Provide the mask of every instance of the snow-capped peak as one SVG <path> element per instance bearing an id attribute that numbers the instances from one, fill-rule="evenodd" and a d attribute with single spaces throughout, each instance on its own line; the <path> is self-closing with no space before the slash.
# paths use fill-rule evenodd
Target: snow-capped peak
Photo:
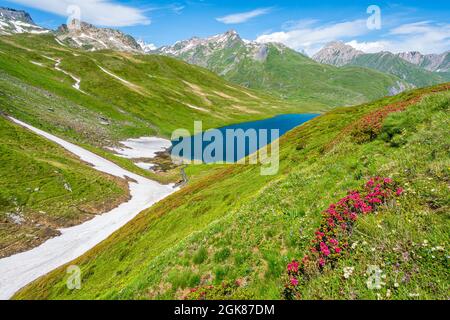
<path id="1" fill-rule="evenodd" d="M 144 52 L 145 53 L 149 53 L 156 50 L 157 48 L 154 44 L 150 43 L 147 43 L 141 39 L 136 42 L 140 45 L 140 46 Z"/>
<path id="2" fill-rule="evenodd" d="M 8 8 L 0 7 L 0 34 L 8 35 L 22 33 L 32 33 L 37 34 L 46 33 L 51 32 L 35 24 L 30 15 L 26 12 L 21 10 L 17 10 Z"/>

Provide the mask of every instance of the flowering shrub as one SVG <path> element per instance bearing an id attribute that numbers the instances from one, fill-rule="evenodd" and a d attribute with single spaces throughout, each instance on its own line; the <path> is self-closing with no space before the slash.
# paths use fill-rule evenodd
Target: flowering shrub
<path id="1" fill-rule="evenodd" d="M 342 141 L 349 134 L 352 136 L 354 141 L 358 143 L 363 143 L 375 139 L 381 132 L 384 120 L 392 113 L 404 111 L 410 106 L 421 100 L 425 94 L 441 92 L 450 90 L 450 84 L 443 84 L 430 88 L 424 88 L 417 91 L 413 97 L 405 100 L 381 107 L 381 108 L 363 117 L 347 126 L 331 141 L 324 147 L 324 151 L 329 151 Z"/>
<path id="2" fill-rule="evenodd" d="M 382 129 L 384 120 L 392 113 L 400 112 L 406 109 L 409 105 L 413 104 L 419 100 L 417 98 L 406 101 L 389 105 L 386 106 L 367 115 L 359 120 L 353 127 L 351 133 L 356 143 L 362 143 L 373 140 L 380 134 Z"/>
<path id="3" fill-rule="evenodd" d="M 336 203 L 329 206 L 329 208 L 322 213 L 322 221 L 319 228 L 317 229 L 308 254 L 305 255 L 301 261 L 295 260 L 288 264 L 285 284 L 284 289 L 284 297 L 287 299 L 294 299 L 299 297 L 298 290 L 302 282 L 306 280 L 308 276 L 322 270 L 327 265 L 332 265 L 349 249 L 349 241 L 355 222 L 362 216 L 372 213 L 381 205 L 386 205 L 396 197 L 403 193 L 403 189 L 396 186 L 396 182 L 389 178 L 374 177 L 368 181 L 361 192 L 357 191 L 351 191 L 343 198 Z"/>

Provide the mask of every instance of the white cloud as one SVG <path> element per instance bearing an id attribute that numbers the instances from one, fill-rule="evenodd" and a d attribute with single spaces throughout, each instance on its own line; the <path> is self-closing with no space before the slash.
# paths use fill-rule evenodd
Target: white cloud
<path id="1" fill-rule="evenodd" d="M 432 53 L 441 53 L 450 49 L 450 24 L 436 23 L 429 21 L 424 21 L 400 25 L 387 30 L 379 34 L 379 38 L 372 41 L 363 40 L 365 36 L 369 35 L 372 31 L 367 28 L 365 18 L 353 21 L 322 25 L 318 24 L 316 20 L 303 20 L 295 22 L 290 22 L 284 25 L 283 31 L 266 34 L 259 36 L 255 41 L 262 42 L 277 42 L 282 43 L 295 50 L 305 52 L 310 56 L 314 54 L 329 42 L 339 40 L 343 41 L 355 48 L 364 52 L 371 53 L 383 51 L 390 51 L 395 53 L 407 51 L 419 51 L 425 54 Z"/>
<path id="2" fill-rule="evenodd" d="M 361 42 L 354 40 L 346 43 L 357 49 L 369 53 L 384 51 L 389 51 L 395 53 L 410 51 L 418 51 L 425 54 L 436 53 L 441 53 L 450 49 L 450 24 L 435 24 L 429 21 L 424 21 L 413 23 L 401 25 L 390 30 L 385 37 L 386 40 L 370 42 Z"/>
<path id="3" fill-rule="evenodd" d="M 277 42 L 282 43 L 295 50 L 301 51 L 305 51 L 307 54 L 312 55 L 322 48 L 326 43 L 340 39 L 354 37 L 363 35 L 369 32 L 366 26 L 366 20 L 362 19 L 320 26 L 315 26 L 315 21 L 308 20 L 306 23 L 298 22 L 297 27 L 290 30 L 272 33 L 259 36 L 256 41 L 261 42 Z"/>
<path id="4" fill-rule="evenodd" d="M 428 21 L 416 22 L 418 23 L 405 24 L 390 30 L 389 35 L 395 38 L 389 41 L 388 50 L 393 52 L 414 51 L 419 51 L 423 53 L 440 53 L 450 49 L 450 24 L 438 24 Z"/>
<path id="5" fill-rule="evenodd" d="M 252 11 L 240 13 L 233 14 L 222 17 L 216 18 L 217 21 L 227 24 L 236 24 L 243 23 L 253 18 L 270 13 L 270 11 L 273 9 L 269 8 L 259 8 L 261 9 L 256 9 Z"/>
<path id="6" fill-rule="evenodd" d="M 391 44 L 387 41 L 383 41 L 365 42 L 358 42 L 357 40 L 353 40 L 346 43 L 346 44 L 351 46 L 356 49 L 362 51 L 366 53 L 374 53 L 382 51 L 385 51 L 390 45 Z"/>
<path id="7" fill-rule="evenodd" d="M 62 16 L 69 16 L 68 9 L 71 6 L 75 6 L 79 7 L 81 15 L 81 20 L 97 25 L 115 27 L 120 27 L 138 25 L 145 25 L 150 24 L 151 20 L 145 16 L 144 10 L 139 9 L 128 6 L 115 3 L 110 0 L 38 0 L 9 0 L 12 2 Z"/>

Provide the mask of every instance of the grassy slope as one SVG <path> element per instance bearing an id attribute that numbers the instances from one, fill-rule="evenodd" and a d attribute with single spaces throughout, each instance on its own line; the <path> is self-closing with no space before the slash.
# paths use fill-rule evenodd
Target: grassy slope
<path id="1" fill-rule="evenodd" d="M 89 167 L 63 149 L 10 122 L 4 118 L 0 116 L 0 169 L 1 173 L 0 178 L 0 257 L 35 245 L 57 233 L 56 229 L 73 225 L 113 208 L 128 197 L 128 191 L 126 183 L 100 173 Z M 19 225 L 14 223 L 7 213 L 21 216 L 25 220 Z"/>
<path id="2" fill-rule="evenodd" d="M 356 57 L 351 63 L 352 65 L 366 67 L 397 76 L 405 81 L 414 85 L 417 87 L 423 87 L 445 82 L 449 80 L 448 75 L 428 71 L 420 67 L 414 65 L 390 53 L 377 53 L 373 54 L 367 54 Z"/>
<path id="3" fill-rule="evenodd" d="M 448 91 L 430 95 L 403 112 L 389 116 L 379 138 L 364 144 L 356 144 L 349 135 L 339 135 L 350 125 L 365 115 L 388 104 L 432 92 L 428 89 L 414 91 L 361 106 L 337 109 L 315 119 L 284 136 L 281 142 L 281 169 L 278 175 L 271 177 L 260 176 L 258 166 L 240 166 L 214 167 L 208 176 L 197 168 L 189 169 L 194 178 L 187 187 L 148 210 L 91 251 L 71 263 L 82 268 L 82 290 L 68 291 L 65 285 L 66 272 L 63 266 L 18 292 L 15 298 L 53 298 L 161 299 L 182 297 L 188 287 L 240 278 L 247 285 L 232 294 L 234 298 L 246 297 L 280 299 L 281 279 L 286 263 L 295 257 L 301 257 L 320 221 L 320 212 L 345 194 L 347 190 L 360 187 L 368 177 L 375 175 L 390 176 L 406 187 L 406 193 L 397 207 L 359 221 L 352 240 L 358 243 L 354 252 L 336 267 L 309 282 L 301 294 L 306 298 L 322 298 L 345 299 L 386 297 L 388 288 L 392 298 L 433 298 L 448 299 L 448 291 L 449 201 L 448 197 L 449 165 L 448 114 L 450 95 Z M 384 288 L 377 291 L 367 290 L 365 273 L 369 265 L 379 265 L 386 275 Z M 342 270 L 346 265 L 356 268 L 350 280 L 344 280 Z M 430 250 L 437 246 L 445 246 L 445 252 Z M 429 245 L 422 245 L 426 239 Z"/>
<path id="4" fill-rule="evenodd" d="M 0 50 L 5 53 L 0 54 L 1 69 L 4 74 L 26 84 L 38 88 L 33 91 L 42 91 L 56 101 L 53 113 L 42 106 L 31 111 L 29 106 L 14 106 L 7 111 L 31 118 L 39 113 L 39 120 L 50 127 L 63 126 L 66 135 L 71 134 L 93 144 L 108 139 L 115 141 L 126 138 L 151 134 L 168 137 L 175 128 L 192 128 L 194 120 L 203 120 L 205 127 L 214 127 L 252 119 L 258 119 L 285 112 L 306 112 L 309 108 L 292 104 L 230 84 L 208 71 L 170 58 L 159 56 L 136 56 L 108 51 L 91 53 L 59 46 L 51 36 L 40 36 L 22 35 L 17 37 L 0 37 Z M 73 88 L 74 81 L 69 77 L 53 69 L 54 63 L 43 56 L 62 59 L 61 68 L 82 79 L 81 87 L 88 95 L 83 94 Z M 99 66 L 126 80 L 128 85 L 102 71 Z M 110 126 L 100 125 L 100 116 L 110 121 Z M 58 108 L 61 98 L 65 101 L 66 106 Z M 206 110 L 191 109 L 187 104 Z M 44 67 L 34 65 L 30 61 L 41 63 Z M 72 112 L 71 116 L 61 112 Z M 83 128 L 79 128 L 81 122 L 85 124 Z"/>
<path id="5" fill-rule="evenodd" d="M 393 76 L 369 69 L 357 67 L 348 67 L 340 68 L 320 64 L 301 54 L 285 47 L 281 49 L 273 45 L 269 45 L 267 61 L 260 62 L 248 57 L 245 49 L 237 47 L 221 51 L 214 56 L 209 58 L 209 68 L 218 73 L 226 72 L 224 78 L 232 82 L 240 84 L 250 88 L 273 93 L 295 101 L 307 101 L 316 106 L 320 106 L 323 111 L 337 106 L 358 104 L 373 100 L 388 95 L 390 87 L 396 86 L 396 82 L 401 80 Z M 234 64 L 230 70 L 229 61 L 234 61 L 234 54 L 243 56 L 240 62 Z"/>
<path id="6" fill-rule="evenodd" d="M 316 110 L 313 106 L 294 104 L 230 84 L 208 71 L 170 58 L 159 56 L 136 56 L 108 51 L 91 53 L 60 46 L 52 36 L 18 35 L 0 37 L 0 94 L 1 110 L 33 125 L 83 146 L 139 174 L 164 183 L 176 181 L 179 177 L 178 169 L 161 174 L 154 174 L 133 165 L 131 161 L 117 157 L 102 149 L 127 138 L 153 135 L 169 137 L 174 129 L 185 128 L 192 130 L 194 120 L 202 120 L 205 129 L 238 122 L 264 118 L 283 113 L 300 113 Z M 75 82 L 71 77 L 54 69 L 55 62 L 44 57 L 63 60 L 59 67 L 81 79 L 81 89 L 88 94 L 83 94 L 72 87 Z M 126 80 L 128 85 L 102 71 L 99 66 Z M 192 109 L 186 104 L 206 110 Z"/>

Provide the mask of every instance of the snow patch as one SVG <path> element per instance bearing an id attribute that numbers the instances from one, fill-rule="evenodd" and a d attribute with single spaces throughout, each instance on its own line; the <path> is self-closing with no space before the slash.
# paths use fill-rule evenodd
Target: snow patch
<path id="1" fill-rule="evenodd" d="M 185 104 L 185 105 L 192 109 L 198 110 L 204 112 L 210 112 L 209 110 L 193 105 L 186 103 Z"/>
<path id="2" fill-rule="evenodd" d="M 151 163 L 150 163 L 139 162 L 134 164 L 137 166 L 145 170 L 151 170 L 155 165 Z"/>
<path id="3" fill-rule="evenodd" d="M 33 64 L 41 67 L 45 67 L 45 65 L 41 63 L 33 61 L 29 61 Z"/>
<path id="4" fill-rule="evenodd" d="M 62 235 L 47 241 L 40 246 L 26 252 L 20 253 L 0 260 L 0 299 L 8 299 L 21 288 L 40 277 L 84 254 L 134 218 L 139 213 L 176 191 L 172 185 L 162 185 L 156 182 L 132 173 L 101 157 L 80 147 L 13 118 L 9 118 L 14 122 L 58 144 L 84 161 L 93 165 L 96 170 L 122 178 L 129 177 L 135 181 L 129 183 L 131 198 L 128 202 L 123 204 L 107 213 L 96 217 L 80 225 L 60 230 Z"/>
<path id="5" fill-rule="evenodd" d="M 110 148 L 110 150 L 114 151 L 120 156 L 129 159 L 154 158 L 158 152 L 162 152 L 166 150 L 172 146 L 171 142 L 168 140 L 156 137 L 140 137 L 142 138 L 129 139 L 120 143 L 125 147 L 121 148 Z"/>
<path id="6" fill-rule="evenodd" d="M 116 79 L 129 86 L 131 86 L 135 87 L 135 85 L 128 81 L 123 79 L 107 70 L 104 68 L 100 66 L 98 66 L 102 71 Z"/>

